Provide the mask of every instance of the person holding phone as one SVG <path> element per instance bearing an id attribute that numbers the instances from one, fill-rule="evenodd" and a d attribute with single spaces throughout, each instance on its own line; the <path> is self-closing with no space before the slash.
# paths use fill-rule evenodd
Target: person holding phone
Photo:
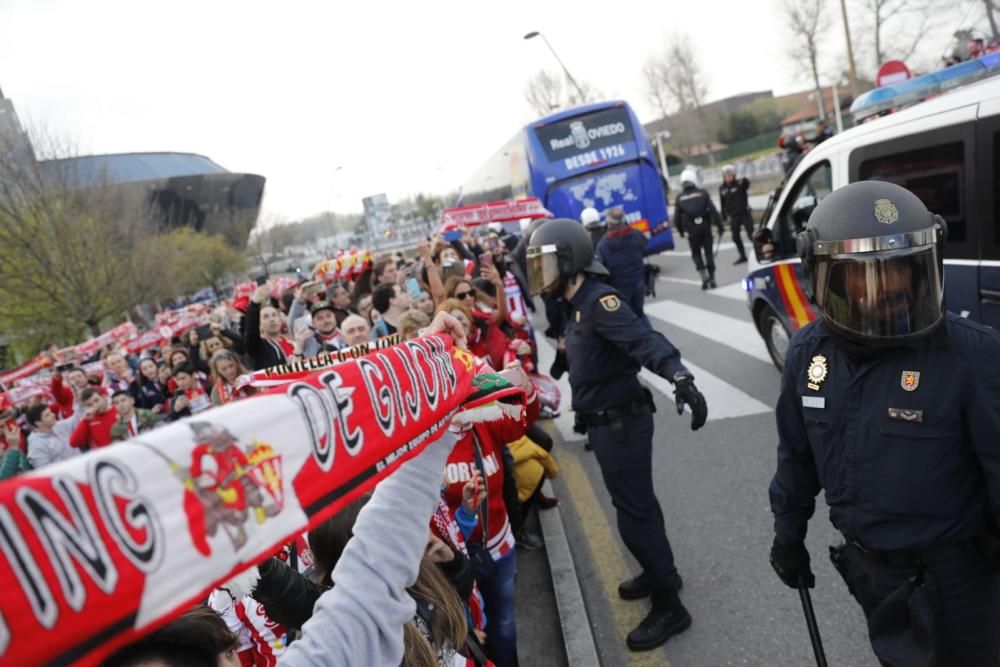
<path id="1" fill-rule="evenodd" d="M 526 391 L 526 417 L 523 421 L 505 417 L 498 421 L 469 424 L 453 424 L 449 429 L 459 437 L 446 465 L 443 496 L 452 513 L 457 513 L 464 506 L 463 514 L 469 512 L 467 483 L 475 480 L 477 471 L 486 495 L 475 508 L 478 522 L 466 539 L 473 564 L 476 580 L 486 601 L 486 611 L 489 622 L 487 628 L 487 654 L 498 667 L 517 665 L 517 651 L 514 601 L 516 566 L 515 546 L 516 540 L 510 525 L 504 498 L 505 474 L 503 460 L 505 443 L 514 441 L 524 435 L 527 425 L 537 417 L 539 403 L 534 389 L 519 365 L 503 372 L 508 381 Z"/>

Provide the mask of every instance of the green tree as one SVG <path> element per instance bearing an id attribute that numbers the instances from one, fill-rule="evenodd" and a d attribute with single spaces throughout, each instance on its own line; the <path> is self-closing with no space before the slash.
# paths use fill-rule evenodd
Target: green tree
<path id="1" fill-rule="evenodd" d="M 217 291 L 227 282 L 238 274 L 246 272 L 249 263 L 246 257 L 227 243 L 222 235 L 211 236 L 196 232 L 190 228 L 180 228 L 150 240 L 146 251 L 166 260 L 166 266 L 162 275 L 172 294 L 188 294 L 209 286 Z"/>
<path id="2" fill-rule="evenodd" d="M 74 162 L 50 161 L 42 165 L 23 145 L 0 144 L 0 231 L 0 330 L 20 353 L 34 354 L 30 347 L 46 340 L 70 343 L 121 320 L 132 306 L 158 298 L 164 289 L 158 278 L 163 268 L 159 258 L 141 250 L 156 231 L 157 221 L 144 195 L 114 185 L 100 175 L 75 171 Z M 66 157 L 58 154 L 43 157 Z"/>

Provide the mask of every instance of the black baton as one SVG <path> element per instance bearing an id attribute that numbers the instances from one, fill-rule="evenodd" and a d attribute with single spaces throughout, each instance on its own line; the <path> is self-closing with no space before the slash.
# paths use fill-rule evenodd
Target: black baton
<path id="1" fill-rule="evenodd" d="M 800 586 L 798 589 L 816 661 L 818 667 L 827 667 L 827 662 L 825 656 L 819 631 L 809 591 L 805 586 Z"/>

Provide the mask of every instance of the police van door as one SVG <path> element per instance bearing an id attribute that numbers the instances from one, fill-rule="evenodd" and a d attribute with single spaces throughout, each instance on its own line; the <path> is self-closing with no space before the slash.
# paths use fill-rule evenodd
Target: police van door
<path id="1" fill-rule="evenodd" d="M 983 102 L 980 108 L 980 119 L 977 123 L 977 180 L 976 205 L 979 214 L 981 258 L 979 291 L 981 312 L 981 322 L 1000 330 L 1000 99 Z"/>
<path id="2" fill-rule="evenodd" d="M 942 216 L 948 224 L 948 240 L 945 250 L 945 301 L 947 309 L 981 322 L 979 271 L 979 222 L 982 216 L 976 214 L 974 166 L 975 148 L 975 122 L 966 121 L 942 127 L 860 147 L 852 151 L 849 160 L 849 175 L 852 182 L 860 180 L 883 180 L 898 184 L 916 194 L 931 211 Z"/>

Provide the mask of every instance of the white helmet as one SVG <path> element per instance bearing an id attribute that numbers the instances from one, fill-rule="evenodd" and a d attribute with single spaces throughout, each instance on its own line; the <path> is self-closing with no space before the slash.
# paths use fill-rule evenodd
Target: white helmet
<path id="1" fill-rule="evenodd" d="M 580 221 L 584 226 L 588 228 L 595 225 L 599 225 L 601 221 L 600 214 L 594 207 L 587 207 L 582 210 L 580 217 Z"/>
<path id="2" fill-rule="evenodd" d="M 736 172 L 736 167 L 732 164 L 727 164 L 722 167 L 722 175 L 731 174 L 735 176 Z"/>
<path id="3" fill-rule="evenodd" d="M 697 187 L 699 182 L 698 176 L 696 170 L 691 167 L 687 167 L 682 172 L 680 178 L 682 185 L 689 183 Z"/>

